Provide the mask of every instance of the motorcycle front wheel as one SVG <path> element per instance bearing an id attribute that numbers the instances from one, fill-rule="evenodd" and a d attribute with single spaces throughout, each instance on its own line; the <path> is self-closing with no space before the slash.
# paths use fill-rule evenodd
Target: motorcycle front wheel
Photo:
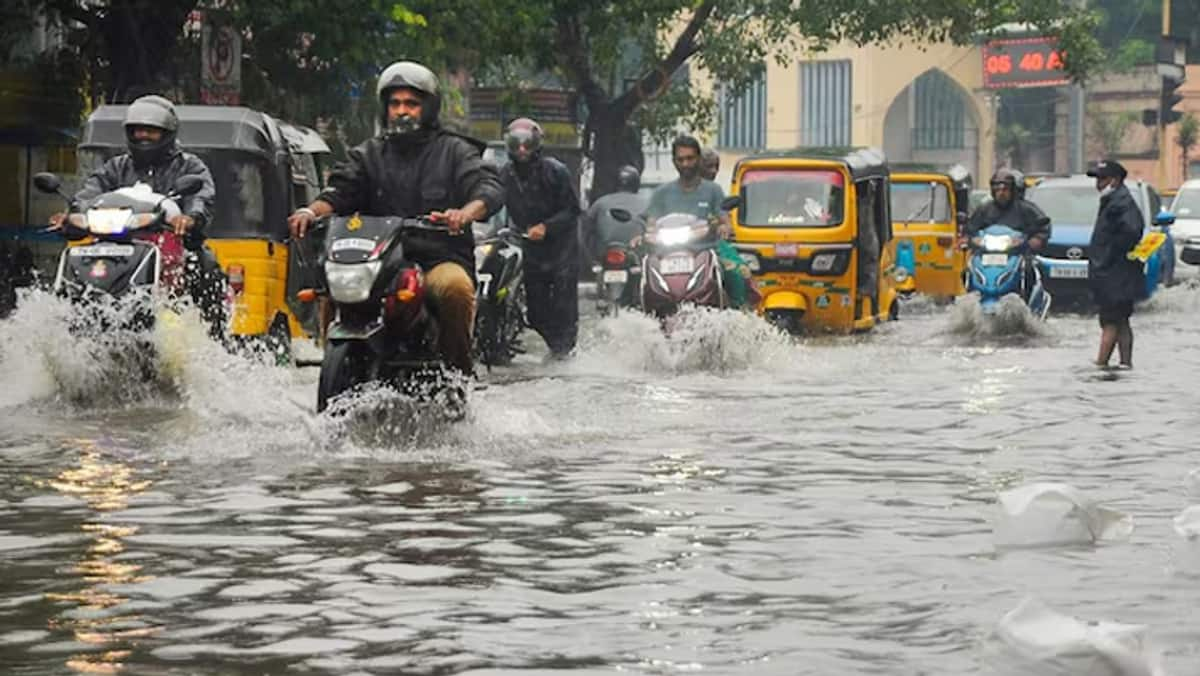
<path id="1" fill-rule="evenodd" d="M 369 347 L 361 342 L 352 341 L 332 341 L 327 344 L 322 361 L 318 386 L 318 396 L 317 409 L 318 413 L 324 412 L 332 400 L 359 385 L 365 381 L 369 357 Z"/>

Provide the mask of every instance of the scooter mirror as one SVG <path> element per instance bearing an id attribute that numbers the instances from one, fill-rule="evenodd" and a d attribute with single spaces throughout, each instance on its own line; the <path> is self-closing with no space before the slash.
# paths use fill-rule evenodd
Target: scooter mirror
<path id="1" fill-rule="evenodd" d="M 1153 221 L 1155 225 L 1162 226 L 1168 226 L 1174 224 L 1176 220 L 1175 215 L 1168 211 L 1165 210 L 1161 211 L 1155 216 Z"/>
<path id="2" fill-rule="evenodd" d="M 724 211 L 729 211 L 742 207 L 741 195 L 731 195 L 722 200 L 720 207 Z"/>
<path id="3" fill-rule="evenodd" d="M 625 209 L 617 208 L 612 208 L 608 211 L 612 217 L 618 221 L 623 222 L 629 222 L 633 220 L 633 216 L 631 212 Z"/>
<path id="4" fill-rule="evenodd" d="M 33 182 L 36 188 L 41 192 L 50 194 L 57 193 L 61 187 L 61 180 L 55 174 L 48 172 L 42 172 L 37 174 L 33 178 Z"/>
<path id="5" fill-rule="evenodd" d="M 175 183 L 174 187 L 174 191 L 177 195 L 185 197 L 193 195 L 199 192 L 204 186 L 204 181 L 201 177 L 193 175 L 181 176 Z"/>

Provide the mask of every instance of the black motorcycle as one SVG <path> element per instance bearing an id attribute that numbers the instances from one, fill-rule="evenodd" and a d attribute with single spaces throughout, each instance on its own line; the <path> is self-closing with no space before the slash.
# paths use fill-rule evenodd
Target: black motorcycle
<path id="1" fill-rule="evenodd" d="M 438 320 L 427 304 L 423 269 L 408 256 L 434 239 L 457 236 L 428 219 L 357 216 L 335 217 L 329 221 L 324 256 L 324 289 L 317 293 L 328 295 L 335 315 L 328 329 L 318 385 L 318 412 L 324 412 L 335 398 L 367 383 L 382 383 L 419 400 L 443 402 L 445 415 L 452 420 L 464 417 L 466 394 L 462 383 L 455 383 L 444 368 L 437 344 Z"/>
<path id="2" fill-rule="evenodd" d="M 526 303 L 523 270 L 524 253 L 519 241 L 526 237 L 506 228 L 499 231 L 494 237 L 480 243 L 475 252 L 477 285 L 476 292 L 475 347 L 477 358 L 487 366 L 508 365 L 518 353 L 523 352 L 520 342 L 520 334 L 526 326 Z"/>
<path id="3" fill-rule="evenodd" d="M 99 195 L 82 205 L 73 205 L 61 226 L 70 239 L 91 238 L 88 242 L 65 248 L 61 255 L 53 287 L 57 294 L 72 301 L 82 309 L 73 315 L 71 327 L 75 332 L 120 330 L 147 331 L 154 326 L 159 308 L 156 299 L 176 300 L 196 287 L 198 274 L 196 256 L 185 250 L 182 240 L 173 234 L 167 222 L 180 211 L 177 201 L 202 189 L 204 180 L 195 176 L 181 177 L 169 195 L 155 193 L 146 183 L 125 187 Z M 220 298 L 208 299 L 200 306 L 214 333 L 223 330 L 227 299 L 222 292 Z M 34 176 L 35 186 L 42 192 L 62 195 L 70 204 L 71 200 L 61 192 L 61 181 L 52 173 L 41 173 Z M 117 326 L 93 301 L 108 299 L 127 308 Z"/>
<path id="4" fill-rule="evenodd" d="M 629 308 L 636 307 L 640 299 L 641 273 L 641 257 L 628 242 L 615 241 L 605 244 L 603 259 L 592 267 L 597 286 L 597 309 L 600 316 L 616 316 L 622 307 Z M 636 217 L 626 209 L 613 208 L 608 211 L 611 217 L 624 223 L 633 222 Z M 644 230 L 644 222 L 640 228 Z"/>

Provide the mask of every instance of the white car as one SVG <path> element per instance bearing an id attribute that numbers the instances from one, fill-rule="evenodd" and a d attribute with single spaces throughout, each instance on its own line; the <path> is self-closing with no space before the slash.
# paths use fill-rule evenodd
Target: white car
<path id="1" fill-rule="evenodd" d="M 1200 260 L 1197 250 L 1200 250 L 1200 179 L 1194 179 L 1185 182 L 1180 188 L 1170 208 L 1176 219 L 1171 231 L 1178 244 L 1176 248 L 1180 261 L 1186 263 L 1190 261 Z M 1181 272 L 1190 266 L 1177 267 Z"/>

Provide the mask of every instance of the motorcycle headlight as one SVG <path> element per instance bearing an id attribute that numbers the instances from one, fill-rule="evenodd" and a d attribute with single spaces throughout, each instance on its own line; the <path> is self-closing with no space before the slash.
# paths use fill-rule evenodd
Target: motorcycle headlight
<path id="1" fill-rule="evenodd" d="M 369 298 L 372 287 L 382 265 L 382 261 L 378 260 L 364 263 L 345 264 L 329 261 L 325 263 L 325 272 L 330 294 L 335 301 L 343 303 L 360 303 L 365 301 Z"/>
<path id="2" fill-rule="evenodd" d="M 739 256 L 751 272 L 759 272 L 761 269 L 761 263 L 757 254 L 749 252 L 740 252 Z"/>
<path id="3" fill-rule="evenodd" d="M 133 210 L 127 209 L 88 209 L 87 214 L 87 222 L 89 231 L 96 234 L 119 234 L 125 231 L 130 222 Z"/>
<path id="4" fill-rule="evenodd" d="M 491 243 L 475 246 L 474 256 L 477 264 L 492 253 L 494 246 L 495 245 Z"/>
<path id="5" fill-rule="evenodd" d="M 673 246 L 687 243 L 691 238 L 693 230 L 689 227 L 682 227 L 680 228 L 669 228 L 660 230 L 657 234 L 657 243 L 667 246 Z"/>
<path id="6" fill-rule="evenodd" d="M 1007 252 L 1014 244 L 1014 239 L 1008 235 L 984 235 L 982 243 L 983 247 L 986 251 L 995 252 Z"/>

